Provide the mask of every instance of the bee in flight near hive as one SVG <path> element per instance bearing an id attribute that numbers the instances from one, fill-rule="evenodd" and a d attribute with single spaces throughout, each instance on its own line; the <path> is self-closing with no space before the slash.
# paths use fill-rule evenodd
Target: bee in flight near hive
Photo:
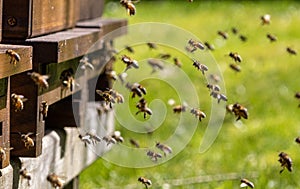
<path id="1" fill-rule="evenodd" d="M 24 168 L 20 170 L 19 173 L 22 177 L 28 181 L 28 186 L 31 186 L 32 178 L 32 174 L 25 168 Z"/>
<path id="2" fill-rule="evenodd" d="M 239 37 L 242 42 L 246 42 L 248 39 L 246 36 L 241 34 Z"/>
<path id="3" fill-rule="evenodd" d="M 241 179 L 241 182 L 240 187 L 242 188 L 246 187 L 247 189 L 247 187 L 254 188 L 254 184 L 252 182 L 245 178 Z"/>
<path id="4" fill-rule="evenodd" d="M 163 70 L 164 68 L 164 64 L 161 60 L 152 58 L 149 58 L 147 61 L 147 62 L 152 68 L 152 73 L 154 73 L 158 70 Z"/>
<path id="5" fill-rule="evenodd" d="M 201 42 L 191 39 L 189 39 L 188 44 L 194 49 L 191 51 L 195 51 L 197 49 L 204 50 L 205 48 L 205 47 Z"/>
<path id="6" fill-rule="evenodd" d="M 220 87 L 218 85 L 208 84 L 207 83 L 207 88 L 209 88 L 211 92 L 210 95 L 211 96 L 219 101 L 218 102 L 218 104 L 221 100 L 226 101 L 227 101 L 227 97 L 223 94 L 220 92 Z"/>
<path id="7" fill-rule="evenodd" d="M 152 42 L 148 42 L 147 45 L 149 48 L 150 49 L 157 49 L 157 45 L 156 44 Z"/>
<path id="8" fill-rule="evenodd" d="M 286 167 L 291 173 L 292 171 L 292 159 L 288 156 L 289 155 L 283 152 L 282 152 L 277 156 L 279 156 L 279 160 L 278 161 L 280 162 L 282 169 L 281 171 L 280 169 L 280 173 L 282 173 Z"/>
<path id="9" fill-rule="evenodd" d="M 124 138 L 121 136 L 121 132 L 119 131 L 113 131 L 115 132 L 111 135 L 112 139 L 113 137 L 117 142 L 122 143 L 124 142 Z"/>
<path id="10" fill-rule="evenodd" d="M 300 100 L 300 92 L 296 92 L 295 97 L 296 99 Z M 300 104 L 297 106 L 300 107 Z"/>
<path id="11" fill-rule="evenodd" d="M 133 139 L 131 139 L 129 140 L 131 144 L 137 148 L 140 148 L 140 144 L 135 140 Z"/>
<path id="12" fill-rule="evenodd" d="M 36 72 L 31 72 L 33 73 L 28 73 L 28 74 L 35 83 L 37 85 L 43 88 L 47 89 L 49 86 L 48 81 L 47 83 L 47 79 L 49 79 L 49 75 L 42 75 Z"/>
<path id="13" fill-rule="evenodd" d="M 235 52 L 236 53 L 230 52 L 229 55 L 235 62 L 237 62 L 241 63 L 242 62 L 242 58 L 239 54 Z"/>
<path id="14" fill-rule="evenodd" d="M 171 147 L 166 145 L 159 142 L 156 142 L 156 147 L 162 151 L 163 151 L 165 157 L 167 154 L 171 154 L 172 152 L 172 148 Z"/>
<path id="15" fill-rule="evenodd" d="M 90 70 L 94 70 L 94 67 L 92 63 L 90 63 L 88 58 L 86 57 L 82 57 L 84 58 L 80 59 L 79 63 L 81 64 L 80 68 L 83 70 L 86 70 L 88 67 Z"/>
<path id="16" fill-rule="evenodd" d="M 122 103 L 124 102 L 124 98 L 121 94 L 116 91 L 112 89 L 107 89 L 106 91 L 96 90 L 96 93 L 100 95 L 106 103 L 107 104 L 109 104 L 110 108 L 112 108 L 112 104 L 115 103 Z"/>
<path id="17" fill-rule="evenodd" d="M 185 102 L 184 101 L 182 105 L 175 105 L 173 108 L 173 113 L 177 113 L 186 112 L 186 111 L 188 107 L 187 103 Z"/>
<path id="18" fill-rule="evenodd" d="M 133 48 L 129 46 L 126 45 L 125 48 L 128 52 L 133 53 L 135 52 Z"/>
<path id="19" fill-rule="evenodd" d="M 269 42 L 273 42 L 277 41 L 277 37 L 276 36 L 269 33 L 266 35 L 269 40 L 271 41 Z"/>
<path id="20" fill-rule="evenodd" d="M 134 96 L 136 95 L 140 97 L 142 97 L 142 95 L 146 95 L 147 92 L 145 86 L 144 88 L 141 84 L 137 83 L 132 83 L 134 84 L 127 83 L 126 86 L 132 93 L 132 98 L 136 97 Z"/>
<path id="21" fill-rule="evenodd" d="M 260 17 L 261 19 L 261 21 L 262 25 L 269 24 L 270 24 L 271 20 L 271 16 L 268 14 L 266 14 Z"/>
<path id="22" fill-rule="evenodd" d="M 158 158 L 162 158 L 162 155 L 159 153 L 153 152 L 155 151 L 148 150 L 146 154 L 152 161 L 157 162 Z"/>
<path id="23" fill-rule="evenodd" d="M 232 27 L 231 30 L 234 35 L 238 34 L 239 32 L 237 28 L 236 27 Z"/>
<path id="24" fill-rule="evenodd" d="M 102 138 L 107 144 L 108 147 L 110 144 L 116 144 L 117 143 L 116 139 L 111 136 L 112 135 L 108 135 L 106 136 L 105 136 Z"/>
<path id="25" fill-rule="evenodd" d="M 227 105 L 227 108 L 226 106 L 227 111 L 234 113 L 237 118 L 236 121 L 240 120 L 243 116 L 244 119 L 248 119 L 248 112 L 247 108 L 246 108 L 238 103 L 233 104 Z"/>
<path id="26" fill-rule="evenodd" d="M 27 98 L 26 98 L 22 95 L 18 95 L 14 93 L 11 94 L 11 99 L 13 107 L 14 107 L 16 113 L 17 112 L 22 111 L 24 108 L 24 102 L 28 101 L 27 100 Z"/>
<path id="27" fill-rule="evenodd" d="M 3 161 L 5 161 L 7 157 L 6 154 L 6 152 L 7 148 L 4 148 L 0 147 L 0 162 Z M 10 148 L 7 150 L 11 150 L 14 148 Z"/>
<path id="28" fill-rule="evenodd" d="M 144 177 L 139 177 L 138 180 L 140 182 L 144 185 L 146 189 L 148 189 L 148 186 L 151 186 L 152 184 L 151 180 L 148 179 Z"/>
<path id="29" fill-rule="evenodd" d="M 214 51 L 215 49 L 215 47 L 211 44 L 207 42 L 204 43 L 204 44 L 208 50 Z"/>
<path id="30" fill-rule="evenodd" d="M 167 53 L 160 53 L 158 56 L 158 58 L 160 58 L 164 60 L 168 60 L 167 59 L 171 58 L 171 54 Z"/>
<path id="31" fill-rule="evenodd" d="M 292 49 L 291 47 L 287 47 L 286 50 L 289 54 L 293 55 L 297 55 L 297 54 L 296 50 Z"/>
<path id="32" fill-rule="evenodd" d="M 217 83 L 221 81 L 221 78 L 217 75 L 215 74 L 211 74 L 210 73 L 209 78 L 212 82 Z"/>
<path id="33" fill-rule="evenodd" d="M 226 40 L 226 38 L 227 40 L 229 36 L 227 32 L 222 31 L 218 31 L 217 34 L 222 37 L 222 38 Z"/>
<path id="34" fill-rule="evenodd" d="M 42 101 L 40 107 L 40 118 L 41 116 L 43 120 L 47 117 L 49 106 L 47 102 L 48 101 Z"/>
<path id="35" fill-rule="evenodd" d="M 139 1 L 124 0 L 120 0 L 120 4 L 124 7 L 125 7 L 126 11 L 127 11 L 128 15 L 133 16 L 131 15 L 135 15 L 136 11 L 136 9 L 134 3 L 138 2 Z"/>
<path id="36" fill-rule="evenodd" d="M 28 137 L 34 133 L 21 134 L 20 132 L 22 142 L 24 143 L 25 148 L 30 149 L 28 148 L 34 147 L 35 143 L 34 145 L 34 140 L 30 137 Z"/>
<path id="37" fill-rule="evenodd" d="M 47 181 L 48 181 L 51 183 L 52 187 L 56 188 L 54 189 L 59 189 L 63 188 L 64 183 L 65 185 L 65 180 L 63 179 L 59 176 L 54 173 L 52 173 L 48 175 L 47 177 Z"/>
<path id="38" fill-rule="evenodd" d="M 13 63 L 15 66 L 21 59 L 21 58 L 19 54 L 13 50 L 9 49 L 5 52 L 10 58 L 10 63 Z"/>
<path id="39" fill-rule="evenodd" d="M 295 140 L 296 143 L 300 144 L 300 137 L 297 137 Z"/>
<path id="40" fill-rule="evenodd" d="M 95 145 L 97 142 L 101 142 L 101 138 L 97 135 L 94 133 L 97 131 L 91 131 L 93 132 L 88 132 L 84 135 L 79 134 L 79 138 L 84 142 L 85 146 L 87 146 L 87 144 L 91 144 Z"/>
<path id="41" fill-rule="evenodd" d="M 203 118 L 206 118 L 206 114 L 200 110 L 195 108 L 192 108 L 190 112 L 191 114 L 195 115 L 195 118 L 196 116 L 199 120 L 201 122 Z"/>
<path id="42" fill-rule="evenodd" d="M 229 67 L 236 72 L 241 72 L 241 67 L 239 65 L 235 64 L 230 64 Z"/>
<path id="43" fill-rule="evenodd" d="M 180 61 L 177 57 L 174 57 L 173 60 L 175 65 L 180 68 L 182 67 L 182 63 Z"/>
<path id="44" fill-rule="evenodd" d="M 193 59 L 193 66 L 202 72 L 203 76 L 207 70 L 208 72 L 208 67 L 206 65 L 202 64 L 198 61 Z"/>
<path id="45" fill-rule="evenodd" d="M 146 115 L 149 114 L 147 115 L 152 115 L 152 111 L 151 109 L 147 107 L 147 101 L 143 98 L 141 98 L 137 104 L 136 106 L 139 110 L 140 111 L 136 112 L 136 115 L 140 113 L 141 112 L 145 113 L 144 114 L 144 119 L 146 119 Z"/>
<path id="46" fill-rule="evenodd" d="M 138 69 L 139 67 L 138 62 L 135 60 L 126 55 L 122 55 L 121 60 L 124 61 L 122 62 L 126 64 L 125 73 L 128 69 L 132 68 L 134 68 Z"/>

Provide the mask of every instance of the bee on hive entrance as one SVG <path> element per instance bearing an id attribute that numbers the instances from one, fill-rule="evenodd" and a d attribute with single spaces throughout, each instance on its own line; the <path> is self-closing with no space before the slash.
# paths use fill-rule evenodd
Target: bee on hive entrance
<path id="1" fill-rule="evenodd" d="M 63 186 L 65 182 L 66 181 L 54 173 L 52 173 L 47 176 L 47 181 L 49 181 L 54 188 L 57 189 L 63 188 Z"/>
<path id="2" fill-rule="evenodd" d="M 246 187 L 254 188 L 254 184 L 252 182 L 245 178 L 244 178 L 240 180 L 242 181 L 241 182 L 240 186 L 241 188 L 245 187 L 248 188 Z"/>
<path id="3" fill-rule="evenodd" d="M 140 97 L 142 97 L 142 95 L 146 95 L 147 92 L 145 86 L 144 88 L 141 84 L 137 83 L 132 83 L 134 84 L 127 83 L 126 86 L 132 93 L 132 98 L 136 97 L 134 96 L 136 95 Z"/>
<path id="4" fill-rule="evenodd" d="M 16 113 L 17 112 L 22 111 L 24 108 L 24 102 L 28 101 L 27 100 L 27 98 L 26 98 L 22 95 L 18 95 L 14 93 L 11 94 L 11 99 L 13 107 L 14 107 Z"/>
<path id="5" fill-rule="evenodd" d="M 146 154 L 152 161 L 157 162 L 158 158 L 162 158 L 162 155 L 159 153 L 157 153 L 153 151 L 149 150 L 149 152 L 148 150 Z"/>
<path id="6" fill-rule="evenodd" d="M 138 62 L 135 60 L 126 55 L 122 55 L 121 60 L 124 61 L 122 62 L 126 64 L 125 73 L 128 69 L 133 68 L 138 69 L 139 67 Z"/>
<path id="7" fill-rule="evenodd" d="M 286 50 L 289 54 L 293 55 L 297 55 L 297 52 L 293 49 L 291 47 L 287 47 Z"/>
<path id="8" fill-rule="evenodd" d="M 217 34 L 221 36 L 222 38 L 226 40 L 226 38 L 227 40 L 229 36 L 227 32 L 222 31 L 218 31 Z"/>
<path id="9" fill-rule="evenodd" d="M 199 119 L 200 123 L 202 120 L 202 118 L 206 118 L 206 114 L 200 110 L 195 108 L 192 108 L 190 112 L 191 114 L 195 115 L 195 117 Z"/>
<path id="10" fill-rule="evenodd" d="M 74 74 L 73 69 L 69 68 L 71 69 L 64 70 L 61 74 L 60 78 L 62 86 L 62 91 L 64 91 L 68 89 L 72 92 L 74 89 L 75 85 L 75 81 L 73 76 Z"/>
<path id="11" fill-rule="evenodd" d="M 286 167 L 291 173 L 292 171 L 292 159 L 288 156 L 289 155 L 283 152 L 282 152 L 277 156 L 279 156 L 279 160 L 278 161 L 280 162 L 282 169 L 281 171 L 280 169 L 280 173 L 282 173 Z"/>
<path id="12" fill-rule="evenodd" d="M 48 101 L 42 101 L 40 107 L 40 118 L 41 116 L 43 120 L 47 117 L 47 113 L 48 113 L 49 106 L 47 102 Z"/>
<path id="13" fill-rule="evenodd" d="M 13 50 L 11 49 L 7 49 L 5 53 L 10 57 L 10 63 L 13 63 L 15 66 L 21 59 L 21 58 L 19 54 Z"/>
<path id="14" fill-rule="evenodd" d="M 270 24 L 271 20 L 271 16 L 268 14 L 266 14 L 260 17 L 261 19 L 261 21 L 262 25 L 269 24 Z"/>
<path id="15" fill-rule="evenodd" d="M 140 182 L 144 185 L 146 189 L 148 189 L 148 186 L 151 186 L 152 184 L 151 180 L 148 179 L 144 177 L 139 177 L 138 180 Z"/>
<path id="16" fill-rule="evenodd" d="M 135 15 L 136 11 L 136 9 L 134 3 L 138 2 L 139 1 L 124 0 L 120 0 L 120 4 L 124 7 L 125 7 L 126 10 L 129 16 Z"/>
<path id="17" fill-rule="evenodd" d="M 29 136 L 33 134 L 34 133 L 21 134 L 20 132 L 22 142 L 24 143 L 25 148 L 30 149 L 28 148 L 34 147 L 35 144 L 34 143 L 33 139 L 29 137 Z"/>
<path id="18" fill-rule="evenodd" d="M 143 98 L 141 98 L 137 104 L 136 106 L 139 110 L 140 111 L 136 112 L 136 115 L 140 113 L 141 112 L 145 113 L 144 114 L 144 119 L 146 119 L 146 115 L 149 114 L 147 115 L 152 115 L 152 111 L 151 109 L 147 107 L 147 101 Z"/>
<path id="19" fill-rule="evenodd" d="M 167 154 L 171 154 L 172 152 L 172 148 L 171 147 L 166 145 L 159 142 L 156 142 L 156 147 L 162 151 L 163 151 L 165 157 Z"/>
<path id="20" fill-rule="evenodd" d="M 32 174 L 25 168 L 24 168 L 20 170 L 19 173 L 22 177 L 28 181 L 28 186 L 31 186 L 32 178 Z"/>
<path id="21" fill-rule="evenodd" d="M 208 72 L 208 67 L 206 65 L 202 64 L 198 61 L 193 59 L 193 66 L 197 69 L 201 71 L 203 75 L 204 75 L 207 70 Z"/>

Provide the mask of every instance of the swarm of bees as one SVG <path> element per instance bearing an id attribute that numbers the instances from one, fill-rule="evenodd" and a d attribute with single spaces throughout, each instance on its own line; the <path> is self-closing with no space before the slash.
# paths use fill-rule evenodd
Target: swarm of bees
<path id="1" fill-rule="evenodd" d="M 26 98 L 22 95 L 17 95 L 19 94 L 12 93 L 11 96 L 11 101 L 12 105 L 14 108 L 15 112 L 18 112 L 23 110 L 24 108 L 24 102 L 28 101 L 27 100 L 27 98 Z"/>
<path id="2" fill-rule="evenodd" d="M 11 49 L 7 49 L 5 53 L 10 57 L 10 64 L 11 62 L 14 66 L 15 65 L 19 62 L 20 62 L 21 58 L 19 54 L 13 50 Z"/>
<path id="3" fill-rule="evenodd" d="M 280 152 L 278 156 L 279 156 L 279 160 L 278 161 L 280 162 L 282 169 L 281 168 L 280 173 L 282 173 L 286 167 L 288 171 L 292 172 L 292 160 L 288 155 L 288 154 L 284 152 Z"/>
<path id="4" fill-rule="evenodd" d="M 148 179 L 144 177 L 139 177 L 138 180 L 140 182 L 144 185 L 146 189 L 148 189 L 148 186 L 151 186 L 152 184 L 151 180 Z"/>
<path id="5" fill-rule="evenodd" d="M 64 183 L 65 185 L 65 180 L 63 179 L 59 176 L 54 173 L 52 173 L 48 175 L 47 177 L 47 181 L 48 181 L 51 183 L 52 187 L 56 188 L 54 189 L 59 189 L 63 188 Z"/>
<path id="6" fill-rule="evenodd" d="M 47 102 L 48 101 L 42 101 L 40 107 L 40 119 L 42 117 L 43 120 L 47 117 L 49 106 Z"/>

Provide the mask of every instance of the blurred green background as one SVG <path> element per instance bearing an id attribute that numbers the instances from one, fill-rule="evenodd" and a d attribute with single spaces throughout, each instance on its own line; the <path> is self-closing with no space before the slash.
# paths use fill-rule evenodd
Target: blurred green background
<path id="1" fill-rule="evenodd" d="M 157 22 L 175 25 L 194 34 L 202 41 L 208 41 L 214 45 L 216 49 L 209 54 L 217 63 L 222 74 L 228 99 L 228 103 L 238 102 L 246 106 L 249 112 L 249 119 L 236 122 L 233 115 L 227 114 L 220 132 L 217 138 L 209 150 L 204 153 L 199 153 L 199 147 L 210 117 L 211 100 L 205 85 L 206 81 L 202 74 L 193 67 L 191 61 L 186 55 L 168 47 L 158 47 L 178 58 L 183 62 L 182 70 L 189 75 L 196 90 L 200 95 L 201 108 L 205 109 L 208 117 L 198 125 L 191 140 L 185 148 L 173 158 L 162 164 L 147 168 L 131 168 L 115 165 L 101 158 L 80 175 L 80 188 L 143 188 L 142 184 L 137 181 L 137 177 L 144 176 L 152 180 L 153 188 L 239 188 L 240 178 L 246 177 L 254 183 L 256 188 L 299 188 L 300 146 L 293 141 L 299 134 L 300 109 L 298 107 L 299 102 L 293 95 L 300 89 L 299 82 L 300 68 L 299 55 L 295 56 L 289 55 L 286 51 L 287 45 L 299 51 L 300 47 L 300 3 L 292 1 L 196 1 L 190 3 L 184 0 L 178 1 L 152 1 L 142 0 L 136 4 L 137 13 L 133 16 L 128 16 L 124 8 L 120 6 L 118 1 L 110 1 L 105 4 L 104 18 L 127 18 L 129 25 L 144 22 Z M 162 126 L 154 131 L 152 135 L 136 133 L 124 128 L 116 120 L 116 130 L 120 130 L 126 141 L 121 145 L 130 146 L 129 139 L 133 138 L 140 142 L 142 146 L 153 145 L 157 139 L 163 141 L 176 129 L 174 123 L 178 122 L 178 115 L 173 115 L 171 107 L 167 105 L 168 99 L 173 98 L 178 101 L 177 97 L 170 95 L 174 93 L 173 89 L 164 83 L 157 85 L 150 85 L 151 80 L 140 81 L 148 89 L 147 100 L 157 99 L 156 91 L 159 91 L 160 99 L 165 102 L 168 111 Z M 278 160 L 278 154 L 282 151 L 288 153 L 293 160 L 293 172 L 286 171 L 279 175 L 281 169 Z M 240 65 L 242 70 L 239 74 L 229 68 L 229 64 L 234 62 L 226 55 L 230 52 L 238 52 L 244 60 Z M 149 50 L 142 45 L 136 45 L 134 58 L 138 60 L 144 60 L 148 57 L 156 56 L 157 52 Z M 235 27 L 248 38 L 247 42 L 243 42 L 231 32 L 231 27 Z M 114 42 L 120 53 L 130 55 L 124 48 L 121 38 Z M 262 26 L 260 17 L 265 14 L 271 14 L 271 24 Z M 229 40 L 223 40 L 217 33 L 218 29 L 229 33 Z M 135 107 L 136 99 L 129 99 L 130 112 L 135 115 Z M 277 36 L 278 41 L 271 43 L 266 36 L 267 32 Z M 114 64 L 118 74 L 125 67 L 119 60 Z M 120 146 L 115 146 L 109 153 L 117 154 L 120 159 L 123 154 L 117 151 Z M 151 74 L 151 67 L 141 73 Z M 189 113 L 185 113 L 192 120 L 196 120 Z M 132 157 L 132 161 L 139 161 L 139 158 Z M 143 121 L 142 116 L 136 116 L 138 120 Z M 207 53 L 197 50 L 196 54 Z M 124 112 L 122 116 L 126 116 L 129 112 Z M 225 108 L 225 103 L 218 104 Z M 171 35 L 170 40 L 175 40 Z M 145 155 L 145 159 L 150 161 Z"/>

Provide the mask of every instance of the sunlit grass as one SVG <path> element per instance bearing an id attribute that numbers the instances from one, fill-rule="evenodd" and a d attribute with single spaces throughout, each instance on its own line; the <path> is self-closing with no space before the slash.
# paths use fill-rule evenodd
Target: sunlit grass
<path id="1" fill-rule="evenodd" d="M 250 178 L 258 188 L 296 188 L 300 186 L 300 182 L 298 178 L 300 161 L 298 157 L 300 147 L 294 142 L 294 138 L 299 134 L 299 114 L 298 101 L 294 98 L 294 94 L 299 88 L 299 56 L 291 56 L 285 51 L 288 45 L 300 51 L 300 4 L 292 1 L 256 2 L 199 2 L 189 3 L 185 1 L 149 1 L 144 0 L 136 5 L 137 15 L 131 17 L 127 16 L 124 8 L 112 3 L 108 4 L 105 10 L 105 17 L 127 18 L 130 24 L 145 22 L 159 22 L 172 24 L 191 32 L 202 41 L 208 41 L 214 44 L 216 49 L 212 54 L 222 73 L 229 103 L 239 102 L 245 105 L 249 112 L 249 119 L 237 123 L 232 115 L 226 114 L 224 122 L 218 137 L 209 150 L 204 153 L 199 153 L 199 146 L 209 119 L 199 123 L 192 139 L 183 151 L 165 163 L 154 167 L 139 169 L 120 167 L 100 159 L 81 174 L 81 188 L 112 188 L 116 186 L 120 188 L 142 188 L 141 184 L 136 181 L 139 176 L 149 177 L 153 183 L 153 188 L 163 188 L 168 180 L 177 179 L 182 179 L 204 175 L 214 175 L 232 173 L 241 173 L 240 178 L 245 177 L 254 172 L 258 175 L 254 178 Z M 174 125 L 179 119 L 177 115 L 173 115 L 171 107 L 167 105 L 167 120 L 151 135 L 132 132 L 124 128 L 117 122 L 116 129 L 121 130 L 125 140 L 124 145 L 130 146 L 128 139 L 133 138 L 137 139 L 143 147 L 153 146 L 156 140 L 165 140 L 174 129 Z M 202 107 L 208 111 L 206 116 L 211 117 L 209 111 L 211 104 L 208 91 L 205 87 L 205 80 L 200 73 L 191 66 L 192 62 L 183 54 L 167 47 L 160 47 L 165 51 L 177 56 L 182 60 L 184 72 L 190 76 L 196 89 L 200 94 L 199 99 Z M 150 101 L 159 97 L 165 102 L 171 97 L 177 100 L 175 96 L 169 95 L 175 92 L 165 84 L 152 85 L 153 80 L 144 80 L 140 82 L 147 87 L 149 94 L 145 97 Z M 214 181 L 206 183 L 176 186 L 170 188 L 239 188 L 239 179 L 226 181 Z M 294 170 L 291 174 L 286 170 L 279 175 L 278 152 L 285 151 L 292 157 L 294 164 Z M 232 61 L 227 55 L 230 51 L 237 52 L 243 56 L 242 73 L 235 73 L 228 66 Z M 157 52 L 148 50 L 145 46 L 141 45 L 134 48 L 138 51 L 133 55 L 136 60 L 145 60 L 149 57 L 156 56 Z M 248 41 L 244 43 L 231 33 L 231 27 L 237 27 L 241 34 L 248 36 Z M 259 17 L 267 13 L 272 16 L 271 25 L 261 26 Z M 218 30 L 227 31 L 230 36 L 226 42 L 217 35 Z M 267 32 L 275 34 L 278 38 L 278 42 L 270 43 L 266 37 Z M 131 115 L 134 115 L 136 111 L 135 107 L 136 99 L 129 99 Z M 114 67 L 119 72 L 125 67 L 119 60 Z M 151 68 L 145 63 L 143 74 L 151 74 Z M 142 114 L 137 119 L 142 121 Z M 224 107 L 224 102 L 219 105 Z M 123 158 L 121 153 L 118 158 Z M 124 116 L 130 112 L 124 112 Z M 113 147 L 112 151 L 118 149 Z M 170 35 L 170 40 L 174 40 Z"/>

